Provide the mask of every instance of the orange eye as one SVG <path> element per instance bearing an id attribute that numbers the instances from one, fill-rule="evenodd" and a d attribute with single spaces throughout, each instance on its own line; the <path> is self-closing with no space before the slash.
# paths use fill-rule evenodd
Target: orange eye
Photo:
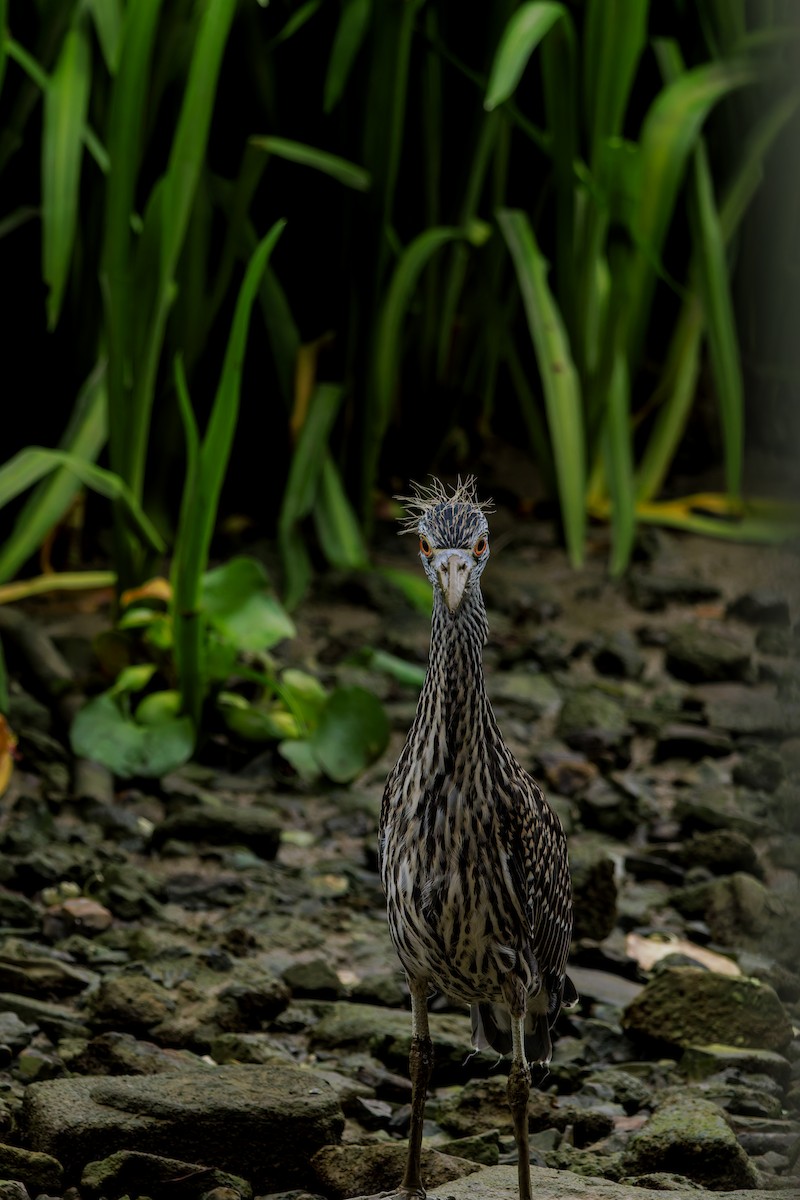
<path id="1" fill-rule="evenodd" d="M 426 538 L 422 537 L 420 540 L 420 551 L 425 557 L 430 557 L 432 553 L 432 548 L 429 542 Z"/>
<path id="2" fill-rule="evenodd" d="M 480 537 L 475 543 L 473 547 L 473 554 L 478 558 L 482 556 L 485 552 L 488 544 L 486 537 Z"/>

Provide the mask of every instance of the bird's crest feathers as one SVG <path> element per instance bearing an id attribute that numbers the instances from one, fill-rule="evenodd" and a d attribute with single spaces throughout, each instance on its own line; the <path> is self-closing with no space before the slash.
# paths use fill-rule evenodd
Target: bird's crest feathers
<path id="1" fill-rule="evenodd" d="M 467 475 L 463 482 L 459 474 L 456 484 L 450 489 L 438 479 L 431 476 L 431 485 L 427 486 L 411 481 L 412 494 L 408 496 L 398 496 L 394 497 L 405 507 L 405 516 L 400 520 L 401 528 L 400 533 L 417 533 L 420 521 L 434 509 L 442 505 L 465 504 L 483 513 L 493 512 L 492 500 L 481 501 L 477 499 L 476 479 L 474 475 Z"/>

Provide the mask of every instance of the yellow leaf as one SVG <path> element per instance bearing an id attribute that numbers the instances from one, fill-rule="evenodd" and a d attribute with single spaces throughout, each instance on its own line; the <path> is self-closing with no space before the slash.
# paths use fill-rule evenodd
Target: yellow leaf
<path id="1" fill-rule="evenodd" d="M 8 786 L 12 774 L 17 740 L 4 716 L 0 715 L 0 796 L 4 794 Z"/>
<path id="2" fill-rule="evenodd" d="M 159 600 L 168 603 L 172 597 L 172 587 L 168 580 L 162 577 L 155 577 L 141 585 L 127 590 L 120 597 L 121 606 L 126 609 L 135 602 L 144 599 Z"/>

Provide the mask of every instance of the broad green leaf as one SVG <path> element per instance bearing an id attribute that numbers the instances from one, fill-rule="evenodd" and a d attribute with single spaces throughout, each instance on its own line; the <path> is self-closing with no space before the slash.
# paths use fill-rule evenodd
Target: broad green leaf
<path id="1" fill-rule="evenodd" d="M 55 68 L 45 91 L 42 143 L 42 188 L 43 276 L 48 288 L 47 306 L 48 328 L 53 329 L 58 322 L 72 256 L 77 220 L 84 132 L 91 82 L 91 55 L 85 23 L 79 20 L 66 34 Z"/>
<path id="2" fill-rule="evenodd" d="M 393 584 L 416 610 L 430 617 L 432 607 L 432 593 L 430 585 L 421 572 L 414 572 L 400 568 L 384 566 L 376 568 L 377 573 Z"/>
<path id="3" fill-rule="evenodd" d="M 510 97 L 516 88 L 533 51 L 557 21 L 563 19 L 570 21 L 569 13 L 563 4 L 541 0 L 532 0 L 534 2 L 524 3 L 512 14 L 499 43 L 491 69 L 484 105 L 487 111 L 491 111 Z"/>
<path id="4" fill-rule="evenodd" d="M 179 691 L 170 689 L 151 693 L 144 697 L 136 707 L 135 716 L 136 722 L 143 726 L 159 726 L 180 716 L 181 697 Z"/>
<path id="5" fill-rule="evenodd" d="M 0 549 L 0 583 L 13 577 L 42 544 L 50 530 L 62 519 L 82 484 L 75 474 L 65 467 L 53 471 L 52 475 L 39 483 L 20 511 L 11 533 Z M 60 449 L 89 463 L 95 460 L 107 438 L 105 363 L 99 363 L 78 396 L 66 431 L 60 445 Z"/>
<path id="6" fill-rule="evenodd" d="M 381 754 L 388 743 L 389 723 L 380 701 L 365 689 L 357 687 L 343 687 L 333 692 L 309 741 L 315 757 L 326 776 L 335 782 L 346 783 L 353 779 Z"/>
<path id="7" fill-rule="evenodd" d="M 67 468 L 84 484 L 105 497 L 119 502 L 127 518 L 140 535 L 155 551 L 162 553 L 165 548 L 162 538 L 122 480 L 113 473 L 65 451 L 47 449 L 33 446 L 22 450 L 0 468 L 0 507 L 56 469 Z"/>
<path id="8" fill-rule="evenodd" d="M 291 711 L 294 717 L 305 730 L 316 726 L 328 699 L 328 692 L 316 677 L 306 672 L 294 668 L 290 668 L 283 671 L 280 678 L 280 683 L 275 685 L 275 691 L 282 701 Z"/>
<path id="9" fill-rule="evenodd" d="M 371 182 L 369 172 L 362 168 L 340 157 L 304 144 L 276 136 L 255 136 L 250 138 L 251 145 L 268 153 L 295 163 L 312 168 L 330 176 L 346 186 L 361 191 L 369 190 Z"/>
<path id="10" fill-rule="evenodd" d="M 410 662 L 380 649 L 365 648 L 356 655 L 356 661 L 361 662 L 373 670 L 383 672 L 403 685 L 418 689 L 423 686 L 426 674 L 426 669 L 418 664 Z"/>
<path id="11" fill-rule="evenodd" d="M 285 709 L 272 707 L 266 708 L 249 703 L 244 697 L 236 693 L 224 692 L 217 697 L 217 706 L 227 728 L 238 737 L 246 741 L 259 743 L 299 737 L 300 729 L 294 716 Z"/>
<path id="12" fill-rule="evenodd" d="M 100 763 L 122 780 L 142 777 L 159 778 L 189 760 L 194 750 L 195 738 L 192 723 L 187 717 L 169 719 L 158 725 L 140 726 L 122 712 L 111 693 L 104 693 L 89 701 L 77 714 L 71 726 L 70 739 L 73 752 L 79 756 Z"/>
<path id="13" fill-rule="evenodd" d="M 287 740 L 281 742 L 278 747 L 280 754 L 293 768 L 301 779 L 307 783 L 315 783 L 320 779 L 322 772 L 309 740 Z"/>
<path id="14" fill-rule="evenodd" d="M 329 58 L 324 90 L 323 109 L 324 113 L 330 113 L 338 103 L 343 93 L 350 75 L 354 61 L 362 44 L 369 25 L 372 7 L 372 0 L 345 0 Z"/>
<path id="15" fill-rule="evenodd" d="M 295 626 L 272 591 L 269 579 L 263 566 L 253 558 L 239 557 L 207 573 L 202 578 L 201 607 L 207 618 L 223 636 L 242 651 L 265 651 L 285 639 L 295 636 Z"/>
<path id="16" fill-rule="evenodd" d="M 141 691 L 148 686 L 156 672 L 157 668 L 155 664 L 149 663 L 138 663 L 121 669 L 109 693 L 118 696 L 128 693 L 133 693 Z"/>
<path id="17" fill-rule="evenodd" d="M 515 210 L 501 210 L 498 216 L 499 225 L 511 252 L 535 350 L 543 389 L 554 459 L 565 537 L 570 558 L 574 566 L 582 563 L 584 548 L 586 475 L 584 427 L 580 384 L 571 355 L 568 338 L 557 306 L 547 283 L 547 265 L 540 252 L 526 215 Z"/>

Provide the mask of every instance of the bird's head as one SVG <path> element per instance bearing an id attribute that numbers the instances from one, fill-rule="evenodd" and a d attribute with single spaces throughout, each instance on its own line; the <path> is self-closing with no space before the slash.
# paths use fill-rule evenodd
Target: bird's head
<path id="1" fill-rule="evenodd" d="M 451 492 L 435 478 L 429 488 L 416 487 L 412 497 L 401 497 L 407 512 L 404 532 L 418 534 L 420 559 L 426 574 L 434 590 L 440 592 L 449 611 L 454 614 L 466 599 L 479 587 L 479 581 L 489 557 L 488 523 L 485 514 L 491 503 L 477 501 L 474 477 L 470 476 L 462 483 L 460 479 Z"/>

